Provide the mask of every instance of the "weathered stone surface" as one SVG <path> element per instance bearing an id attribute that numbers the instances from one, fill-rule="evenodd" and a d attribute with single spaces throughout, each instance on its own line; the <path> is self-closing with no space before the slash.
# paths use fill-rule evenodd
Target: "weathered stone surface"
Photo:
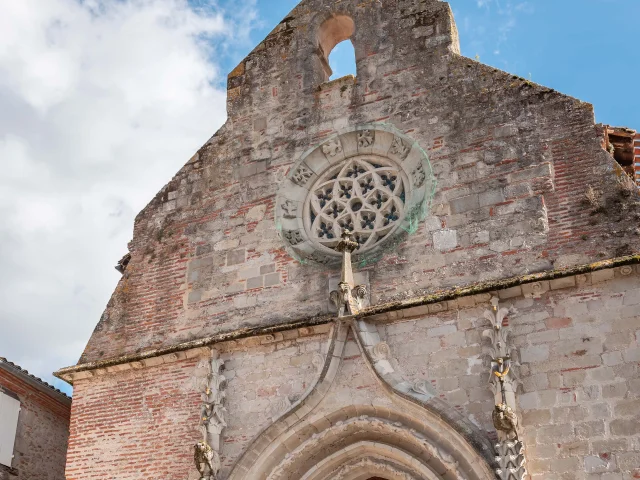
<path id="1" fill-rule="evenodd" d="M 129 267 L 81 361 L 90 361 L 163 345 L 248 324 L 278 323 L 290 315 L 303 317 L 329 310 L 322 293 L 333 266 L 298 268 L 297 262 L 287 255 L 277 229 L 275 197 L 294 163 L 312 147 L 323 146 L 336 132 L 382 120 L 407 133 L 428 153 L 439 183 L 432 209 L 441 228 L 435 231 L 422 221 L 404 243 L 386 254 L 378 268 L 370 270 L 372 301 L 378 303 L 455 285 L 553 267 L 555 259 L 568 259 L 575 264 L 613 256 L 622 245 L 637 245 L 637 237 L 616 225 L 631 222 L 621 215 L 594 215 L 583 203 L 581 189 L 615 181 L 614 160 L 599 147 L 591 106 L 457 55 L 458 41 L 447 4 L 422 0 L 407 7 L 403 1 L 383 6 L 381 2 L 340 1 L 340 11 L 351 17 L 357 26 L 353 38 L 358 66 L 357 83 L 350 79 L 328 83 L 314 37 L 333 4 L 318 0 L 307 0 L 238 66 L 240 74 L 229 77 L 228 122 L 198 152 L 137 218 Z M 228 296 L 241 293 L 232 274 L 247 263 L 259 268 L 274 264 L 283 281 L 263 293 L 252 311 L 234 311 Z M 208 258 L 203 241 L 227 259 L 186 279 L 177 262 L 189 264 Z M 201 303 L 183 301 L 195 276 L 205 290 Z M 221 321 L 207 322 L 205 313 L 212 303 L 219 306 Z M 175 192 L 188 203 L 167 210 L 163 206 Z M 128 335 L 126 326 L 133 321 L 147 325 L 142 334 Z M 435 252 L 445 252 L 444 264 L 433 263 Z M 415 27 L 424 43 L 406 31 Z M 155 311 L 163 311 L 163 321 L 154 321 Z M 156 307 L 134 300 L 143 296 Z M 427 231 L 434 232 L 430 242 L 423 241 Z M 269 133 L 255 137 L 256 128 Z M 220 274 L 230 275 L 220 282 Z M 385 35 L 378 34 L 384 24 Z"/>
<path id="2" fill-rule="evenodd" d="M 305 0 L 229 75 L 228 121 L 137 217 L 129 264 L 80 361 L 105 361 L 158 348 L 170 348 L 167 353 L 77 374 L 67 479 L 117 478 L 122 480 L 195 479 L 191 454 L 200 418 L 196 368 L 202 339 L 228 331 L 239 335 L 218 344 L 226 366 L 228 425 L 223 434 L 221 478 L 295 478 L 308 467 L 296 447 L 325 445 L 321 433 L 328 431 L 346 445 L 349 427 L 373 442 L 376 455 L 382 439 L 415 446 L 422 427 L 439 429 L 426 456 L 450 477 L 489 480 L 494 454 L 483 447 L 495 443 L 494 402 L 482 333 L 489 327 L 484 313 L 493 294 L 514 311 L 501 320 L 510 332 L 508 357 L 523 385 L 514 395 L 532 480 L 632 478 L 638 477 L 640 362 L 639 266 L 629 265 L 536 282 L 527 281 L 462 297 L 455 295 L 403 309 L 400 300 L 468 285 L 612 258 L 638 249 L 637 235 L 624 227 L 633 221 L 636 207 L 619 209 L 615 161 L 601 148 L 590 105 L 460 56 L 456 31 L 448 4 L 433 0 L 343 1 Z M 334 241 L 341 204 L 321 206 L 321 215 L 338 215 L 328 222 L 309 217 L 306 184 L 314 185 L 315 200 L 329 202 L 341 191 L 340 177 L 353 188 L 366 188 L 366 175 L 357 166 L 335 178 L 326 169 L 344 165 L 346 154 L 365 156 L 379 183 L 395 181 L 382 170 L 389 167 L 416 191 L 426 187 L 425 151 L 439 183 L 429 212 L 413 211 L 415 216 L 377 258 L 363 258 L 355 275 L 366 276 L 373 308 L 397 300 L 340 338 L 329 338 L 339 325 L 330 321 L 329 293 L 340 266 L 330 263 L 332 252 L 317 253 Z M 359 75 L 329 82 L 328 54 L 339 39 L 354 42 Z M 380 472 L 360 457 L 346 455 L 344 468 L 365 469 L 366 478 L 402 478 L 397 471 Z M 269 462 L 265 448 L 272 445 L 278 466 L 250 477 L 242 477 L 259 462 Z M 381 217 L 362 218 L 363 205 L 350 204 L 350 221 L 382 222 Z M 584 195 L 589 187 L 608 192 L 595 209 Z M 372 214 L 386 202 L 381 194 L 364 211 Z M 299 232 L 316 224 L 315 244 Z M 172 352 L 174 345 L 192 341 L 193 350 Z M 319 177 L 332 184 L 332 192 L 320 191 Z M 301 261 L 292 258 L 284 243 L 297 249 Z M 402 414 L 411 417 L 414 427 L 404 429 Z M 148 439 L 157 454 L 149 461 Z M 379 223 L 371 230 L 384 233 L 386 225 Z M 400 189 L 393 201 L 407 201 Z M 289 322 L 305 320 L 296 330 Z M 257 326 L 270 328 L 254 335 Z"/>

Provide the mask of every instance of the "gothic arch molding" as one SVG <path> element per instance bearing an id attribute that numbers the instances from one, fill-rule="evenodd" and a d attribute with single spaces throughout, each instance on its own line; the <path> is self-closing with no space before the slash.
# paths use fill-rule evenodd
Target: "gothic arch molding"
<path id="1" fill-rule="evenodd" d="M 381 477 L 391 480 L 438 480 L 438 476 L 431 469 L 402 450 L 386 444 L 364 441 L 349 446 L 331 455 L 320 462 L 302 476 L 300 480 L 366 480 L 373 477 Z"/>
<path id="2" fill-rule="evenodd" d="M 238 461 L 229 475 L 229 480 L 274 480 L 297 479 L 308 473 L 308 480 L 330 479 L 338 467 L 338 461 L 347 457 L 350 462 L 361 462 L 360 467 L 342 471 L 345 480 L 360 480 L 360 473 L 372 472 L 366 479 L 381 473 L 383 468 L 389 470 L 381 477 L 393 480 L 433 479 L 458 480 L 487 480 L 495 478 L 485 458 L 454 428 L 437 413 L 414 404 L 399 396 L 389 393 L 394 405 L 387 408 L 373 405 L 349 405 L 329 414 L 317 408 L 331 386 L 338 371 L 349 326 L 339 322 L 334 329 L 325 364 L 316 383 L 309 393 L 261 434 Z"/>
<path id="3" fill-rule="evenodd" d="M 494 478 L 486 463 L 458 433 L 441 419 L 427 412 L 420 418 L 406 408 L 384 408 L 367 405 L 355 405 L 343 408 L 329 415 L 317 414 L 286 427 L 295 419 L 290 416 L 282 419 L 278 428 L 282 433 L 265 444 L 265 448 L 258 454 L 254 450 L 247 453 L 231 474 L 230 479 L 248 479 L 281 480 L 299 478 L 310 480 L 326 480 L 336 478 L 337 472 L 345 479 L 359 479 L 361 474 L 377 475 L 385 472 L 385 476 L 405 480 L 421 479 L 432 480 L 488 480 Z M 360 465 L 350 469 L 343 468 L 350 461 Z"/>

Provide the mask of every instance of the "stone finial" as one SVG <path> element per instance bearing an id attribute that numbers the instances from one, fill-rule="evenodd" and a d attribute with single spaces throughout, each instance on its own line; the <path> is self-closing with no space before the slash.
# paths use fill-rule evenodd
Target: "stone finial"
<path id="1" fill-rule="evenodd" d="M 338 310 L 338 316 L 341 317 L 356 314 L 362 309 L 362 301 L 366 296 L 367 290 L 365 285 L 354 285 L 354 279 L 351 258 L 351 254 L 360 246 L 353 238 L 352 233 L 345 228 L 342 233 L 342 238 L 336 249 L 342 253 L 342 261 L 341 280 L 338 286 L 338 290 L 335 290 L 330 293 L 330 298 Z"/>

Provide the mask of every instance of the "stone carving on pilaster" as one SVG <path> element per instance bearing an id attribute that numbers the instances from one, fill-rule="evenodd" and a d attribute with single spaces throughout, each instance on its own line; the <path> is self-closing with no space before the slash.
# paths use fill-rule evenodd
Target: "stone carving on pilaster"
<path id="1" fill-rule="evenodd" d="M 490 382 L 494 394 L 495 406 L 491 416 L 498 435 L 498 442 L 495 446 L 497 467 L 495 471 L 498 479 L 503 480 L 523 480 L 526 474 L 524 447 L 520 437 L 518 416 L 516 412 L 516 401 L 515 397 L 519 380 L 514 371 L 511 353 L 512 348 L 509 342 L 509 331 L 505 321 L 508 315 L 518 313 L 514 308 L 500 308 L 498 297 L 493 297 L 491 301 L 492 309 L 484 312 L 484 317 L 491 322 L 492 328 L 484 331 L 482 336 L 490 340 L 490 344 L 483 348 L 484 353 L 490 357 Z"/>
<path id="2" fill-rule="evenodd" d="M 224 361 L 220 359 L 216 350 L 212 350 L 210 358 L 205 360 L 207 372 L 203 383 L 200 426 L 202 432 L 203 440 L 195 445 L 194 459 L 200 476 L 200 480 L 216 480 L 221 467 L 220 452 L 221 435 L 223 430 L 227 425 L 225 419 L 226 410 L 224 406 L 226 379 L 222 373 L 224 366 Z"/>
<path id="3" fill-rule="evenodd" d="M 520 480 L 524 479 L 526 472 L 524 449 L 523 443 L 519 440 L 513 441 L 504 441 L 496 445 L 496 461 L 498 464 L 496 471 L 497 478 L 500 480 Z"/>
<path id="4" fill-rule="evenodd" d="M 367 290 L 365 285 L 355 285 L 354 282 L 351 258 L 352 252 L 358 248 L 359 244 L 354 240 L 350 230 L 344 229 L 342 235 L 342 239 L 336 249 L 342 253 L 342 263 L 341 280 L 338 286 L 338 290 L 330 291 L 330 298 L 332 302 L 338 310 L 338 317 L 342 317 L 357 314 L 362 308 L 362 301 L 366 298 Z"/>

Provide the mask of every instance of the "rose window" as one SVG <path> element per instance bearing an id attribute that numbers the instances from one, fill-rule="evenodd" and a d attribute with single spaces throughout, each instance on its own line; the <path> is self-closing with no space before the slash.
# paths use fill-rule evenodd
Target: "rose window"
<path id="1" fill-rule="evenodd" d="M 305 207 L 305 225 L 310 239 L 323 247 L 334 249 L 338 243 L 343 230 L 348 229 L 353 232 L 355 240 L 360 244 L 359 251 L 364 252 L 384 239 L 396 229 L 405 212 L 405 202 L 406 180 L 399 168 L 386 159 L 371 156 L 354 158 L 328 169 L 315 182 L 309 192 Z"/>
<path id="2" fill-rule="evenodd" d="M 363 125 L 345 131 L 327 139 L 322 143 L 304 153 L 290 168 L 276 198 L 275 213 L 276 226 L 289 254 L 302 262 L 328 264 L 340 262 L 341 254 L 336 249 L 344 229 L 349 229 L 360 246 L 354 253 L 354 259 L 359 262 L 374 262 L 409 234 L 416 231 L 418 223 L 425 218 L 429 202 L 433 196 L 436 183 L 427 155 L 413 139 L 386 125 Z"/>

